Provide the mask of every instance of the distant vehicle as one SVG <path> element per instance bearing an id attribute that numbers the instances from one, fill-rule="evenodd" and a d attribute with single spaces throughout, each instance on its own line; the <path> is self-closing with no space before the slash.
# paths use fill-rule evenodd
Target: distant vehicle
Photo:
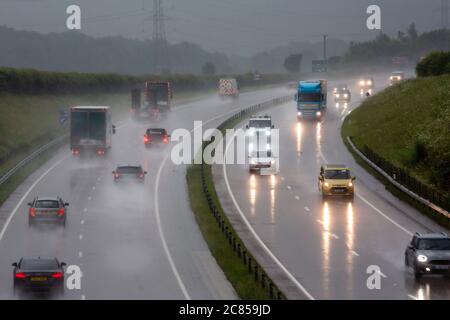
<path id="1" fill-rule="evenodd" d="M 131 111 L 133 118 L 137 120 L 160 121 L 163 117 L 167 116 L 171 109 L 171 100 L 173 97 L 170 82 L 166 81 L 147 81 L 144 85 L 144 101 L 142 104 L 141 89 L 136 88 L 131 91 L 131 98 L 132 102 Z"/>
<path id="2" fill-rule="evenodd" d="M 391 73 L 390 80 L 390 84 L 391 86 L 396 84 L 404 80 L 405 78 L 405 76 L 403 71 L 395 71 Z"/>
<path id="3" fill-rule="evenodd" d="M 296 81 L 291 81 L 293 82 L 289 82 L 287 85 L 287 86 L 289 89 L 293 89 L 297 90 L 298 86 L 298 82 Z"/>
<path id="4" fill-rule="evenodd" d="M 369 77 L 361 79 L 360 80 L 359 82 L 360 94 L 363 95 L 366 93 L 368 93 L 371 95 L 375 86 L 375 83 L 373 78 Z"/>
<path id="5" fill-rule="evenodd" d="M 239 94 L 239 86 L 237 80 L 233 78 L 219 79 L 219 95 L 221 98 L 225 98 L 229 97 L 234 98 L 238 98 Z"/>
<path id="6" fill-rule="evenodd" d="M 347 84 L 343 83 L 338 84 L 335 88 L 334 86 L 333 93 L 335 94 L 339 91 L 337 90 L 341 90 L 348 89 L 348 88 Z"/>
<path id="7" fill-rule="evenodd" d="M 21 294 L 27 292 L 54 292 L 63 295 L 65 283 L 64 268 L 66 264 L 53 257 L 22 257 L 19 261 L 12 264 L 14 268 L 13 272 L 14 290 L 15 294 Z"/>
<path id="8" fill-rule="evenodd" d="M 249 167 L 249 171 L 252 172 L 256 171 L 261 175 L 265 175 L 276 174 L 278 171 L 278 161 L 272 153 L 272 148 L 271 131 L 274 127 L 270 116 L 266 115 L 265 116 L 251 117 L 247 126 L 246 125 L 248 139 L 249 139 L 248 149 Z"/>
<path id="9" fill-rule="evenodd" d="M 322 166 L 320 171 L 319 178 L 319 190 L 324 198 L 327 196 L 338 195 L 342 195 L 354 197 L 354 181 L 356 178 L 351 176 L 350 169 L 343 165 L 337 165 L 327 164 L 329 165 Z"/>
<path id="10" fill-rule="evenodd" d="M 95 153 L 100 156 L 105 155 L 112 145 L 112 135 L 115 134 L 116 130 L 114 125 L 112 125 L 110 107 L 104 106 L 77 106 L 71 108 L 70 119 L 70 123 L 71 127 L 70 132 L 70 147 L 73 155 L 79 155 L 83 153 Z"/>
<path id="11" fill-rule="evenodd" d="M 351 99 L 351 93 L 349 89 L 345 88 L 339 88 L 334 95 L 335 101 L 337 102 L 341 102 L 341 101 L 345 102 L 349 102 Z"/>
<path id="12" fill-rule="evenodd" d="M 443 274 L 450 277 L 450 237 L 444 233 L 415 233 L 411 241 L 408 245 L 405 251 L 405 266 L 412 269 L 416 278 L 420 278 L 423 274 Z"/>
<path id="13" fill-rule="evenodd" d="M 297 103 L 297 120 L 306 119 L 321 119 L 327 106 L 327 80 L 317 80 L 315 81 L 300 81 L 298 85 L 298 92 L 295 96 L 295 100 Z"/>
<path id="14" fill-rule="evenodd" d="M 144 137 L 144 142 L 145 146 L 149 147 L 149 146 L 157 144 L 168 144 L 169 142 L 170 135 L 167 133 L 166 129 L 160 128 L 150 128 L 148 129 L 147 129 L 145 134 Z"/>
<path id="15" fill-rule="evenodd" d="M 142 166 L 138 165 L 127 165 L 125 166 L 118 166 L 115 171 L 112 172 L 114 180 L 114 182 L 123 181 L 128 181 L 132 180 L 142 182 L 146 181 L 145 180 L 145 176 L 147 172 L 143 170 Z"/>
<path id="16" fill-rule="evenodd" d="M 30 226 L 34 225 L 37 222 L 55 222 L 65 226 L 66 222 L 67 212 L 67 208 L 69 205 L 69 203 L 65 202 L 59 197 L 36 197 L 32 202 L 28 203 L 29 209 L 28 221 Z"/>

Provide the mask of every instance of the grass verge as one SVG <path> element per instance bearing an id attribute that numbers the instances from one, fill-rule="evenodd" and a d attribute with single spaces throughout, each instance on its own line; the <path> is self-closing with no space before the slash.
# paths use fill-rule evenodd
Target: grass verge
<path id="1" fill-rule="evenodd" d="M 201 165 L 190 165 L 187 170 L 187 180 L 188 192 L 192 210 L 193 210 L 196 220 L 212 254 L 241 299 L 256 300 L 266 300 L 270 299 L 266 289 L 264 289 L 256 282 L 252 273 L 249 273 L 248 268 L 236 254 L 223 234 L 221 229 L 215 220 L 209 209 L 208 203 L 202 189 L 201 178 Z M 212 200 L 216 205 L 222 215 L 226 220 L 226 215 L 224 214 L 219 201 L 215 192 L 210 165 L 205 167 L 205 176 L 209 190 L 212 190 Z M 227 220 L 228 228 L 234 232 Z"/>

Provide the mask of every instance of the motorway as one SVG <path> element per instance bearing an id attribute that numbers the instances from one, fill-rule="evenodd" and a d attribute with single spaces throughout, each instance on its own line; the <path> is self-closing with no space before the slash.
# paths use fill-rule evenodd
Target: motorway
<path id="1" fill-rule="evenodd" d="M 450 299 L 450 280 L 439 276 L 431 276 L 415 281 L 411 271 L 404 269 L 404 251 L 414 232 L 444 231 L 442 228 L 390 194 L 383 185 L 370 175 L 356 163 L 343 144 L 340 134 L 340 127 L 345 116 L 360 104 L 362 99 L 357 89 L 357 79 L 329 81 L 328 110 L 321 122 L 309 121 L 297 122 L 295 101 L 268 110 L 276 129 L 280 128 L 280 173 L 276 176 L 249 175 L 247 165 L 221 165 L 228 187 L 228 192 L 235 200 L 235 206 L 274 255 L 314 299 Z M 318 177 L 320 165 L 328 163 L 348 164 L 356 178 L 356 193 L 354 203 L 344 199 L 328 199 L 323 201 L 318 189 Z M 331 91 L 335 83 L 345 83 L 349 85 L 353 96 L 352 103 L 336 105 Z M 381 288 L 369 290 L 367 283 L 369 266 L 379 266 Z M 387 85 L 388 74 L 375 76 L 376 92 Z M 238 125 L 244 127 L 245 122 Z"/>
<path id="2" fill-rule="evenodd" d="M 81 159 L 72 157 L 68 147 L 61 148 L 52 159 L 29 177 L 9 198 L 0 209 L 0 299 L 14 299 L 11 263 L 23 256 L 54 256 L 70 265 L 79 265 L 83 274 L 80 290 L 67 290 L 63 299 L 237 299 L 236 294 L 211 255 L 196 223 L 187 198 L 185 178 L 185 166 L 174 166 L 168 156 L 171 148 L 144 148 L 143 135 L 148 125 L 127 120 L 120 125 L 113 139 L 113 148 L 106 158 Z M 192 130 L 194 120 L 204 120 L 204 128 L 215 127 L 226 117 L 245 107 L 287 94 L 287 89 L 280 88 L 243 93 L 237 101 L 222 101 L 214 97 L 175 107 L 169 117 L 157 126 L 165 127 L 170 132 L 178 127 Z M 70 203 L 66 228 L 46 225 L 29 228 L 27 220 L 28 208 L 26 204 L 36 196 L 51 196 L 58 195 Z M 144 185 L 114 185 L 111 172 L 119 164 L 141 163 L 148 172 Z M 43 298 L 37 295 L 29 298 Z"/>

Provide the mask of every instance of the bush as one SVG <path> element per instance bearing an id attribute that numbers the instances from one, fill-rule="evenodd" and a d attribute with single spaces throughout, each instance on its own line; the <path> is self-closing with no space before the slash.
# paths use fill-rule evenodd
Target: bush
<path id="1" fill-rule="evenodd" d="M 438 76 L 444 74 L 450 74 L 450 52 L 446 52 L 440 51 L 442 52 L 433 52 L 429 54 L 417 64 L 416 68 L 416 72 L 419 77 Z"/>

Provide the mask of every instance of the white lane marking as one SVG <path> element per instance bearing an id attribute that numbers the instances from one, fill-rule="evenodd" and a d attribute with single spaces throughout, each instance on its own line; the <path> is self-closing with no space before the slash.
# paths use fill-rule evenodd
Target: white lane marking
<path id="1" fill-rule="evenodd" d="M 360 255 L 355 251 L 353 250 L 351 251 L 353 255 L 358 256 Z"/>
<path id="2" fill-rule="evenodd" d="M 309 212 L 311 210 L 306 206 L 304 207 L 305 211 Z"/>
<path id="3" fill-rule="evenodd" d="M 87 212 L 88 210 L 89 209 L 85 208 L 84 207 L 83 212 Z"/>
<path id="4" fill-rule="evenodd" d="M 357 194 L 357 196 L 374 210 L 377 212 L 389 221 L 394 225 L 412 237 L 413 233 L 405 228 L 395 221 L 388 216 L 380 210 L 377 208 L 361 195 Z"/>
<path id="5" fill-rule="evenodd" d="M 97 188 L 94 186 L 93 185 L 92 190 L 95 190 Z"/>
<path id="6" fill-rule="evenodd" d="M 174 262 L 170 251 L 167 245 L 161 223 L 159 205 L 159 189 L 160 179 L 162 171 L 170 156 L 170 152 L 167 152 L 160 165 L 158 169 L 156 178 L 155 182 L 154 199 L 155 197 L 154 205 L 159 235 L 162 242 L 165 253 L 168 259 L 169 263 L 183 294 L 187 300 L 191 300 L 190 296 L 186 288 L 176 267 Z M 221 114 L 210 119 L 202 123 L 205 125 L 211 122 L 219 119 L 243 109 L 243 107 L 238 107 Z M 187 134 L 191 134 L 199 127 L 195 127 Z M 194 152 L 198 152 L 195 149 Z"/>
<path id="7" fill-rule="evenodd" d="M 224 161 L 222 166 L 226 185 L 230 196 L 235 206 L 244 222 L 256 240 L 269 256 L 279 267 L 286 275 L 309 300 L 315 300 L 314 298 L 303 286 L 289 271 L 278 259 L 266 245 L 261 239 L 249 222 L 236 200 L 230 186 L 228 179 L 226 165 L 226 158 L 230 145 L 234 138 L 234 134 L 231 140 L 227 145 L 225 149 Z M 280 180 L 285 180 L 282 176 Z"/>
<path id="8" fill-rule="evenodd" d="M 286 179 L 283 177 L 281 177 L 281 180 L 284 181 Z"/>
<path id="9" fill-rule="evenodd" d="M 420 299 L 410 294 L 408 294 L 408 297 L 413 300 L 418 300 Z"/>
<path id="10" fill-rule="evenodd" d="M 296 201 L 297 200 L 300 200 L 300 197 L 299 196 L 295 196 Z"/>
<path id="11" fill-rule="evenodd" d="M 292 188 L 292 187 L 288 185 L 287 188 L 289 190 L 293 189 Z"/>
<path id="12" fill-rule="evenodd" d="M 78 255 L 80 258 L 83 256 L 83 253 L 80 251 L 79 250 Z"/>
<path id="13" fill-rule="evenodd" d="M 89 201 L 93 199 L 92 198 L 90 195 L 88 198 Z"/>
<path id="14" fill-rule="evenodd" d="M 81 233 L 79 236 L 79 240 L 82 240 L 83 239 L 83 235 Z"/>
<path id="15" fill-rule="evenodd" d="M 11 213 L 7 219 L 0 233 L 0 241 L 2 240 L 6 231 L 14 216 L 18 210 L 22 203 L 39 182 L 51 171 L 64 161 L 69 156 L 65 156 L 54 164 L 41 175 L 28 189 L 24 194 L 12 211 Z"/>
<path id="16" fill-rule="evenodd" d="M 391 218 L 376 207 L 366 199 L 358 193 L 356 193 L 356 196 L 359 198 L 375 211 L 401 230 L 408 234 L 410 236 L 414 235 L 413 234 L 413 233 L 402 226 Z M 325 162 L 329 162 L 328 161 L 320 150 L 319 149 L 320 156 Z"/>
<path id="17" fill-rule="evenodd" d="M 336 239 L 339 239 L 339 236 L 333 233 L 330 233 L 331 236 Z"/>
<path id="18" fill-rule="evenodd" d="M 83 225 L 84 225 L 85 221 L 83 220 L 82 219 L 80 223 Z"/>
<path id="19" fill-rule="evenodd" d="M 86 297 L 83 293 L 81 296 L 81 300 L 86 300 Z"/>
<path id="20" fill-rule="evenodd" d="M 324 225 L 323 224 L 323 222 L 319 219 L 315 220 L 320 224 Z"/>

